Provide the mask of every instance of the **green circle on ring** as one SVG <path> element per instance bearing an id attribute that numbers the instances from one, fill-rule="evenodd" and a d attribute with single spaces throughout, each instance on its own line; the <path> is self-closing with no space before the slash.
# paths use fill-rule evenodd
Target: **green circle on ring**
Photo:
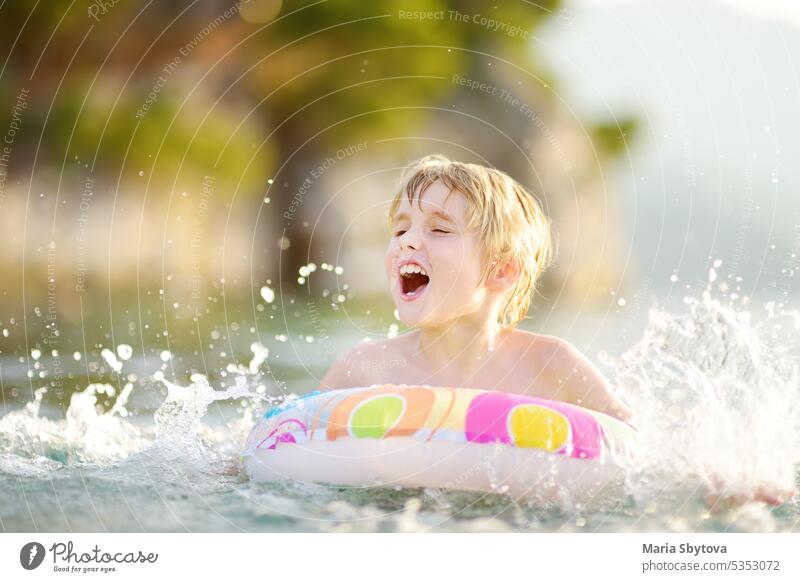
<path id="1" fill-rule="evenodd" d="M 398 396 L 388 395 L 371 399 L 363 403 L 352 413 L 350 430 L 352 435 L 358 438 L 382 438 L 400 418 L 403 412 L 405 405 L 404 399 Z"/>

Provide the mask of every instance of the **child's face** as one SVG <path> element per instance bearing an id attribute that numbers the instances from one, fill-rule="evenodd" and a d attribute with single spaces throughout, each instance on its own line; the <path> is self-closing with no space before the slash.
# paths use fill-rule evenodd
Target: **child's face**
<path id="1" fill-rule="evenodd" d="M 445 185 L 438 180 L 423 193 L 421 201 L 410 204 L 407 197 L 403 196 L 392 222 L 392 236 L 387 249 L 385 264 L 392 296 L 401 321 L 409 327 L 436 327 L 477 310 L 483 304 L 487 291 L 481 283 L 481 255 L 478 234 L 474 229 L 467 229 L 467 200 L 458 192 L 450 193 Z"/>

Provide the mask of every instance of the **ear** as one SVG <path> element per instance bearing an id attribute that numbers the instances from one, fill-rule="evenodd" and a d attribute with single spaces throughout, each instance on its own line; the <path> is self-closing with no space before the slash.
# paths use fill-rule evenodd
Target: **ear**
<path id="1" fill-rule="evenodd" d="M 517 261 L 512 258 L 501 263 L 496 263 L 488 279 L 487 284 L 491 289 L 502 292 L 508 290 L 516 283 L 519 278 L 521 270 Z"/>

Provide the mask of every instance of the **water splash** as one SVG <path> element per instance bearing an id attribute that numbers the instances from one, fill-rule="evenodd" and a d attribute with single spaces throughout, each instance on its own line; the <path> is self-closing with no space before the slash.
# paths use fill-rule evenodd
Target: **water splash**
<path id="1" fill-rule="evenodd" d="M 185 387 L 171 382 L 159 371 L 153 377 L 167 388 L 167 397 L 154 415 L 156 430 L 156 441 L 161 447 L 172 448 L 185 452 L 197 452 L 199 443 L 198 437 L 201 420 L 206 415 L 208 408 L 213 402 L 247 397 L 261 397 L 250 392 L 246 379 L 237 375 L 234 386 L 222 391 L 214 390 L 204 376 L 194 375 L 192 385 Z"/>
<path id="2" fill-rule="evenodd" d="M 98 393 L 113 397 L 115 390 L 113 386 L 106 384 L 91 384 L 87 388 L 72 395 L 64 419 L 52 420 L 40 415 L 42 400 L 48 388 L 41 388 L 35 391 L 33 401 L 27 403 L 23 409 L 8 413 L 0 419 L 0 452 L 12 454 L 42 464 L 41 458 L 49 459 L 64 464 L 107 464 L 124 459 L 133 452 L 141 449 L 145 442 L 140 431 L 132 424 L 122 419 L 129 414 L 125 406 L 131 388 L 126 387 L 111 410 L 107 414 L 97 410 Z M 54 467 L 46 463 L 46 467 Z"/>
<path id="3" fill-rule="evenodd" d="M 688 313 L 677 314 L 653 307 L 642 339 L 618 359 L 602 356 L 612 370 L 610 379 L 635 413 L 632 422 L 637 427 L 642 454 L 628 472 L 629 487 L 640 505 L 651 509 L 671 496 L 675 502 L 686 503 L 687 497 L 710 489 L 729 495 L 748 497 L 758 490 L 789 491 L 794 487 L 796 470 L 800 457 L 800 374 L 798 370 L 799 313 L 765 305 L 765 318 L 754 324 L 751 312 L 726 300 L 713 299 L 710 284 L 700 298 L 685 297 Z M 709 279 L 713 284 L 717 272 L 712 268 Z"/>
<path id="4" fill-rule="evenodd" d="M 151 458 L 158 457 L 162 462 L 197 463 L 207 468 L 227 453 L 232 454 L 237 450 L 257 416 L 257 403 L 266 400 L 262 394 L 250 390 L 248 379 L 244 375 L 237 376 L 235 386 L 224 390 L 214 390 L 203 375 L 194 374 L 190 385 L 185 387 L 166 380 L 159 370 L 153 378 L 167 388 L 167 396 L 154 413 L 150 425 L 142 415 L 134 419 L 127 408 L 135 386 L 128 381 L 119 393 L 111 384 L 96 383 L 72 394 L 62 419 L 51 419 L 41 414 L 43 400 L 48 391 L 47 387 L 37 389 L 32 400 L 21 409 L 9 412 L 0 419 L 0 473 L 24 476 L 35 476 L 64 467 L 83 466 L 110 467 L 130 459 L 139 462 L 142 456 Z M 212 402 L 243 399 L 239 417 L 225 430 L 212 430 L 201 423 Z"/>

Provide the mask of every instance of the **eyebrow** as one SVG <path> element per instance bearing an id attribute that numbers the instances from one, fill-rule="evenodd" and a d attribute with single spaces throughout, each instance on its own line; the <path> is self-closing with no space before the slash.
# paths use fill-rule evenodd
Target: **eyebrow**
<path id="1" fill-rule="evenodd" d="M 439 217 L 449 222 L 454 223 L 456 223 L 455 222 L 451 216 L 445 212 L 441 211 L 435 211 L 431 213 L 434 217 L 435 216 Z"/>
<path id="2" fill-rule="evenodd" d="M 392 218 L 392 223 L 397 222 L 404 219 L 408 220 L 409 216 L 405 213 L 397 213 L 399 214 L 395 214 Z"/>
<path id="3" fill-rule="evenodd" d="M 452 216 L 442 211 L 432 211 L 430 215 L 441 218 L 451 223 L 456 224 Z M 410 220 L 408 214 L 404 213 L 398 213 L 392 218 L 392 222 L 397 222 L 404 219 L 406 220 Z"/>

